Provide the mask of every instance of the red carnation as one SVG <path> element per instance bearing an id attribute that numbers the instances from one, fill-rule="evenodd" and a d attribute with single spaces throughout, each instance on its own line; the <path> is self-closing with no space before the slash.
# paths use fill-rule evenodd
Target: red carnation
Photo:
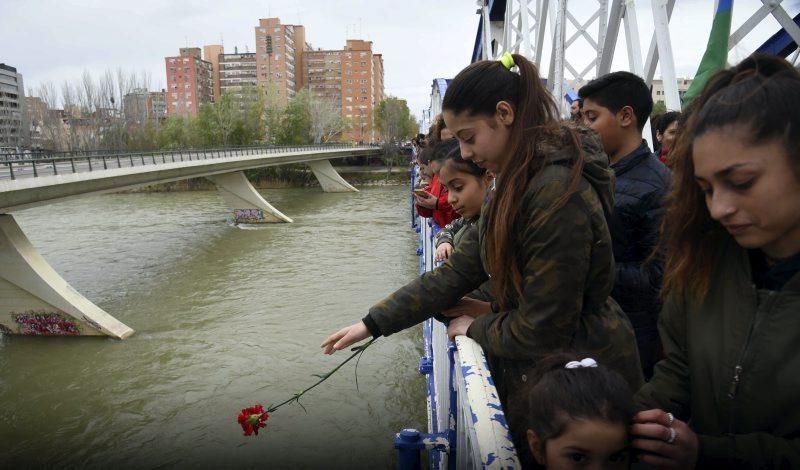
<path id="1" fill-rule="evenodd" d="M 258 435 L 259 428 L 265 428 L 267 419 L 269 418 L 269 413 L 265 412 L 262 405 L 258 404 L 257 405 L 243 409 L 238 416 L 237 421 L 242 427 L 245 436 L 249 436 L 253 434 Z"/>

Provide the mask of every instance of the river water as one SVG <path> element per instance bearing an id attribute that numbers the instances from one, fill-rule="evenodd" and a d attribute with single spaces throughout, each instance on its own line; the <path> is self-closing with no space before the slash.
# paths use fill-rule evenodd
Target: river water
<path id="1" fill-rule="evenodd" d="M 365 188 L 358 194 L 325 194 L 316 189 L 265 190 L 264 197 L 296 222 L 252 230 L 235 229 L 225 223 L 227 209 L 215 192 L 152 193 L 99 195 L 15 213 L 16 221 L 48 261 L 77 290 L 137 332 L 124 341 L 101 338 L 37 338 L 0 335 L 0 468 L 24 467 L 165 468 L 391 468 L 396 455 L 392 445 L 394 434 L 404 427 L 426 428 L 424 382 L 415 369 L 422 351 L 420 327 L 377 341 L 363 356 L 358 367 L 358 391 L 352 362 L 303 398 L 303 408 L 291 404 L 275 412 L 259 436 L 244 437 L 235 419 L 240 409 L 256 403 L 275 404 L 306 387 L 346 357 L 342 352 L 327 357 L 320 353 L 319 344 L 327 334 L 362 317 L 374 302 L 417 275 L 416 238 L 409 226 L 407 186 Z"/>

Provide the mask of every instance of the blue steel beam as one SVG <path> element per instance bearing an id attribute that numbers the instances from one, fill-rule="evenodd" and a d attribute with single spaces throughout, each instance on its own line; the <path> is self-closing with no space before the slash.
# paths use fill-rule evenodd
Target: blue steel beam
<path id="1" fill-rule="evenodd" d="M 782 28 L 765 42 L 755 51 L 761 53 L 765 53 L 779 56 L 784 58 L 796 50 L 798 46 L 787 32 Z M 800 26 L 800 13 L 793 18 L 794 23 Z"/>

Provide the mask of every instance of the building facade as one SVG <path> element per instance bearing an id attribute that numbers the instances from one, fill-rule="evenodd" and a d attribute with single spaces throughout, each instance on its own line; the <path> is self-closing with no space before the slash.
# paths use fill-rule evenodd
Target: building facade
<path id="1" fill-rule="evenodd" d="M 341 111 L 342 99 L 342 50 L 315 50 L 306 52 L 304 55 L 303 75 L 308 88 L 309 92 L 313 99 L 318 99 L 334 103 Z"/>
<path id="2" fill-rule="evenodd" d="M 259 25 L 255 27 L 257 83 L 266 93 L 268 103 L 273 103 L 281 107 L 286 106 L 288 102 L 304 85 L 302 72 L 303 68 L 303 54 L 307 48 L 305 41 L 305 27 L 298 25 L 283 25 L 278 18 L 259 19 Z"/>
<path id="3" fill-rule="evenodd" d="M 233 54 L 221 54 L 219 57 L 219 78 L 221 94 L 230 94 L 243 105 L 258 98 L 251 93 L 247 90 L 254 90 L 258 85 L 258 79 L 256 53 L 239 53 L 237 49 Z"/>
<path id="4" fill-rule="evenodd" d="M 652 82 L 651 90 L 653 102 L 665 104 L 665 93 L 663 84 L 663 80 L 660 79 L 656 80 L 655 78 Z M 678 90 L 681 101 L 683 101 L 683 97 L 693 81 L 692 79 L 682 78 L 678 78 L 677 81 Z"/>
<path id="5" fill-rule="evenodd" d="M 218 100 L 221 95 L 220 82 L 219 67 L 220 55 L 224 54 L 224 47 L 221 45 L 205 45 L 203 49 L 203 58 L 212 65 L 212 82 L 214 101 Z"/>
<path id="6" fill-rule="evenodd" d="M 342 102 L 343 114 L 352 124 L 350 131 L 345 135 L 345 139 L 360 142 L 375 141 L 375 136 L 373 132 L 373 114 L 375 107 L 374 91 L 373 86 L 375 81 L 374 66 L 371 41 L 355 40 L 347 40 L 342 59 Z"/>
<path id="7" fill-rule="evenodd" d="M 165 58 L 167 80 L 166 99 L 168 116 L 197 116 L 202 105 L 213 101 L 214 97 L 213 93 L 212 66 L 210 62 L 201 59 L 201 48 L 181 48 L 179 56 Z"/>
<path id="8" fill-rule="evenodd" d="M 25 127 L 25 100 L 22 74 L 18 73 L 15 67 L 0 63 L 0 151 L 15 151 L 28 144 L 26 137 L 28 133 Z"/>
<path id="9" fill-rule="evenodd" d="M 142 126 L 148 122 L 156 122 L 161 120 L 165 117 L 166 111 L 166 94 L 165 90 L 158 92 L 151 92 L 146 89 L 141 88 L 132 90 L 123 97 L 123 114 L 125 121 L 129 124 Z"/>

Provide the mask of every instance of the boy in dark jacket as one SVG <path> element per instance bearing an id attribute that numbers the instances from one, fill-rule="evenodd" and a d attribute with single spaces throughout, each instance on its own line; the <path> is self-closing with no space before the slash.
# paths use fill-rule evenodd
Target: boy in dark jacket
<path id="1" fill-rule="evenodd" d="M 652 110 L 653 102 L 649 89 L 641 78 L 629 72 L 614 72 L 595 79 L 578 91 L 583 103 L 582 111 L 585 123 L 599 134 L 616 176 L 614 212 L 609 223 L 616 266 L 615 286 L 611 294 L 628 316 L 634 328 L 645 378 L 650 378 L 660 350 L 657 326 L 658 315 L 660 308 L 659 294 L 663 273 L 660 260 L 648 261 L 656 245 L 663 212 L 663 200 L 670 183 L 670 172 L 650 150 L 647 144 L 642 138 L 642 130 Z"/>

